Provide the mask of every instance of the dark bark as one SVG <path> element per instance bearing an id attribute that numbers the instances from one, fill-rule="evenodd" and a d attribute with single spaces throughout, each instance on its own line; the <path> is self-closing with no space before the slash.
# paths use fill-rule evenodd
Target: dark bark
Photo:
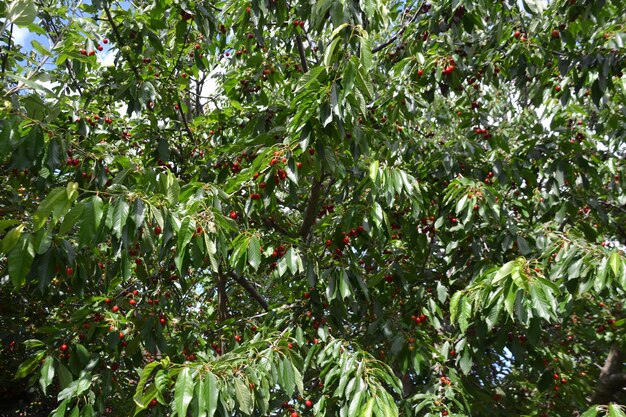
<path id="1" fill-rule="evenodd" d="M 249 293 L 261 306 L 265 311 L 269 311 L 269 305 L 265 299 L 254 287 L 248 280 L 240 276 L 234 272 L 231 272 L 231 277 Z"/>
<path id="2" fill-rule="evenodd" d="M 218 319 L 221 321 L 225 320 L 228 316 L 228 307 L 227 305 L 228 301 L 226 291 L 226 279 L 220 272 L 217 277 L 218 306 Z"/>
<path id="3" fill-rule="evenodd" d="M 599 404 L 603 405 L 615 401 L 618 393 L 626 387 L 626 373 L 624 373 L 624 354 L 621 348 L 617 344 L 613 344 L 610 349 L 608 356 L 604 365 L 601 369 L 600 373 L 591 402 L 593 404 Z"/>

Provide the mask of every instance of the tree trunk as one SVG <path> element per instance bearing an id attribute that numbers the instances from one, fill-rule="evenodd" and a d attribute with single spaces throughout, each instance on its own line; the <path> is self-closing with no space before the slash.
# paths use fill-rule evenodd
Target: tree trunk
<path id="1" fill-rule="evenodd" d="M 607 404 L 616 400 L 616 395 L 626 387 L 626 373 L 623 372 L 624 368 L 624 355 L 621 349 L 617 344 L 613 344 L 610 349 L 607 359 L 600 373 L 591 402 L 593 404 Z"/>

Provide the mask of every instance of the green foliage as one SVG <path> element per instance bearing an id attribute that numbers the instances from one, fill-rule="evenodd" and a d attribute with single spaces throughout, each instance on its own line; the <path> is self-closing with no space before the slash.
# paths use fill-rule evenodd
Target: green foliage
<path id="1" fill-rule="evenodd" d="M 626 197 L 624 193 L 626 146 L 623 0 L 558 0 L 334 1 L 237 0 L 202 2 L 38 2 L 17 0 L 1 4 L 0 59 L 0 340 L 0 396 L 17 396 L 10 384 L 36 387 L 54 403 L 51 416 L 139 415 L 144 416 L 392 416 L 623 415 L 621 394 L 613 395 L 611 404 L 593 404 L 600 372 L 610 346 L 624 347 L 626 271 Z M 40 36 L 24 45 L 15 44 L 17 29 Z"/>

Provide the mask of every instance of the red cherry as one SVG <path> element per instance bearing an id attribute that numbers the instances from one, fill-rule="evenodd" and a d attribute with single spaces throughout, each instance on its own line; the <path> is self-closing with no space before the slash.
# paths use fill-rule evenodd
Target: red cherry
<path id="1" fill-rule="evenodd" d="M 347 245 L 348 244 L 350 243 L 350 238 L 347 236 L 343 238 L 343 243 Z"/>
<path id="2" fill-rule="evenodd" d="M 315 149 L 313 148 L 309 148 L 308 151 L 309 155 L 314 155 L 315 153 Z"/>
<path id="3" fill-rule="evenodd" d="M 125 338 L 125 334 L 122 332 L 119 333 L 119 338 L 121 339 Z"/>
<path id="4" fill-rule="evenodd" d="M 305 292 L 303 295 L 303 296 L 305 299 L 309 299 L 310 298 L 310 294 L 309 292 Z"/>
<path id="5" fill-rule="evenodd" d="M 235 335 L 235 337 L 234 337 L 237 342 L 240 343 L 241 343 L 242 338 L 241 337 L 240 335 Z"/>
<path id="6" fill-rule="evenodd" d="M 195 44 L 195 49 L 197 50 L 201 49 L 201 45 L 199 44 Z"/>
<path id="7" fill-rule="evenodd" d="M 108 304 L 111 303 L 111 299 L 109 298 L 105 298 L 104 302 Z"/>
<path id="8" fill-rule="evenodd" d="M 160 323 L 160 324 L 164 325 L 166 324 L 166 320 L 163 316 L 162 319 L 161 317 L 159 321 Z"/>
<path id="9" fill-rule="evenodd" d="M 560 38 L 560 31 L 556 29 L 553 29 L 551 33 L 551 37 L 556 39 L 559 38 Z"/>
<path id="10" fill-rule="evenodd" d="M 103 49 L 102 45 L 98 45 L 97 48 L 98 51 L 102 51 Z"/>
<path id="11" fill-rule="evenodd" d="M 229 213 L 229 217 L 234 220 L 236 220 L 238 217 L 238 215 L 236 211 L 232 211 Z"/>
<path id="12" fill-rule="evenodd" d="M 424 73 L 423 70 L 419 69 L 421 70 L 418 70 L 417 75 L 418 73 L 418 77 L 421 77 L 423 74 Z"/>
<path id="13" fill-rule="evenodd" d="M 313 402 L 310 400 L 306 400 L 305 402 L 305 406 L 308 408 L 312 408 L 313 406 Z"/>
<path id="14" fill-rule="evenodd" d="M 300 168 L 301 170 L 302 164 L 301 162 L 297 162 L 296 165 L 296 166 L 299 170 Z"/>
<path id="15" fill-rule="evenodd" d="M 203 228 L 200 226 L 199 225 L 196 229 L 196 234 L 198 234 L 198 235 L 203 233 Z"/>
<path id="16" fill-rule="evenodd" d="M 561 87 L 558 85 L 556 86 L 554 87 L 556 88 L 554 88 L 556 92 L 560 92 L 561 91 Z"/>
<path id="17" fill-rule="evenodd" d="M 291 415 L 291 417 L 299 417 L 298 413 L 296 412 L 292 412 Z"/>
<path id="18" fill-rule="evenodd" d="M 186 78 L 187 77 L 187 73 L 185 72 L 184 71 L 181 75 L 182 78 Z"/>
<path id="19" fill-rule="evenodd" d="M 293 349 L 293 344 L 292 343 L 288 343 L 288 347 L 289 349 Z"/>
<path id="20" fill-rule="evenodd" d="M 155 407 L 158 403 L 159 402 L 155 399 L 152 399 L 149 404 L 150 409 L 151 408 Z"/>
<path id="21" fill-rule="evenodd" d="M 553 374 L 553 379 L 556 380 L 560 379 L 560 377 L 558 373 L 554 373 L 556 374 Z"/>
<path id="22" fill-rule="evenodd" d="M 136 300 L 132 299 L 129 301 L 129 303 L 131 306 L 135 306 L 137 304 Z"/>
<path id="23" fill-rule="evenodd" d="M 119 307 L 116 305 L 112 307 L 112 311 L 116 313 L 117 312 L 119 311 Z"/>
<path id="24" fill-rule="evenodd" d="M 68 276 L 72 276 L 74 273 L 74 269 L 71 267 L 66 267 L 66 273 Z"/>
<path id="25" fill-rule="evenodd" d="M 521 36 L 521 32 L 519 31 L 515 31 L 513 35 L 516 38 L 520 38 Z"/>
<path id="26" fill-rule="evenodd" d="M 68 350 L 68 345 L 66 344 L 62 344 L 59 349 L 63 352 L 64 352 Z"/>
<path id="27" fill-rule="evenodd" d="M 108 44 L 109 42 L 108 38 L 105 38 L 101 41 L 105 44 Z"/>
<path id="28" fill-rule="evenodd" d="M 155 234 L 159 235 L 163 232 L 162 231 L 161 227 L 157 225 L 154 229 Z"/>

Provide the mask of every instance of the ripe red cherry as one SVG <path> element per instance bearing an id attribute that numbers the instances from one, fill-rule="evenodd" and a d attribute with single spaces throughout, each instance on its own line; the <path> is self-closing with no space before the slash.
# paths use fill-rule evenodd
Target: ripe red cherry
<path id="1" fill-rule="evenodd" d="M 102 45 L 98 45 L 97 48 L 98 51 L 102 51 L 103 49 Z"/>
<path id="2" fill-rule="evenodd" d="M 521 36 L 521 32 L 519 31 L 515 31 L 513 35 L 516 38 L 520 38 Z"/>
<path id="3" fill-rule="evenodd" d="M 68 276 L 72 276 L 74 274 L 74 270 L 73 268 L 68 266 L 67 268 L 66 266 L 66 273 Z"/>
<path id="4" fill-rule="evenodd" d="M 63 344 L 60 346 L 60 350 L 63 352 L 64 352 L 68 350 L 68 346 L 67 344 Z"/>
<path id="5" fill-rule="evenodd" d="M 229 213 L 229 217 L 234 220 L 236 220 L 238 217 L 238 215 L 236 211 L 232 211 Z"/>
<path id="6" fill-rule="evenodd" d="M 303 296 L 305 299 L 309 299 L 310 298 L 310 294 L 309 292 L 305 292 L 303 295 Z"/>
<path id="7" fill-rule="evenodd" d="M 288 347 L 289 349 L 293 349 L 293 344 L 292 343 L 288 343 Z"/>
<path id="8" fill-rule="evenodd" d="M 238 343 L 242 343 L 241 342 L 242 339 L 240 335 L 236 335 L 234 338 Z"/>
<path id="9" fill-rule="evenodd" d="M 131 306 L 135 306 L 137 304 L 136 300 L 132 299 L 129 301 L 129 303 Z"/>
<path id="10" fill-rule="evenodd" d="M 187 77 L 187 73 L 185 72 L 184 71 L 181 75 L 182 78 L 186 78 Z"/>
<path id="11" fill-rule="evenodd" d="M 108 44 L 109 42 L 108 38 L 105 38 L 101 41 L 105 44 Z"/>
<path id="12" fill-rule="evenodd" d="M 164 325 L 166 324 L 166 320 L 163 316 L 162 319 L 161 317 L 159 321 L 160 323 L 160 324 Z"/>
<path id="13" fill-rule="evenodd" d="M 299 170 L 302 166 L 302 163 L 301 162 L 297 162 L 296 165 L 296 166 Z"/>
<path id="14" fill-rule="evenodd" d="M 312 408 L 313 406 L 313 404 L 311 400 L 306 400 L 305 402 L 305 406 L 308 408 Z"/>
<path id="15" fill-rule="evenodd" d="M 552 38 L 556 38 L 555 39 L 560 37 L 560 31 L 556 29 L 554 29 L 553 31 L 552 29 L 551 36 Z"/>
<path id="16" fill-rule="evenodd" d="M 560 92 L 561 90 L 561 88 L 558 84 L 556 87 L 555 85 L 555 90 L 556 92 Z"/>
<path id="17" fill-rule="evenodd" d="M 315 153 L 315 149 L 313 148 L 309 148 L 308 151 L 309 155 L 314 155 Z"/>
<path id="18" fill-rule="evenodd" d="M 299 417 L 298 413 L 296 412 L 292 412 L 291 415 L 291 417 Z"/>
<path id="19" fill-rule="evenodd" d="M 156 226 L 154 230 L 155 234 L 160 235 L 162 232 L 162 230 L 160 226 Z"/>
<path id="20" fill-rule="evenodd" d="M 159 402 L 155 399 L 152 399 L 149 404 L 150 409 L 151 408 L 155 407 L 158 403 Z"/>
<path id="21" fill-rule="evenodd" d="M 125 334 L 122 332 L 119 333 L 119 338 L 121 339 L 125 338 Z"/>
<path id="22" fill-rule="evenodd" d="M 109 298 L 105 298 L 104 302 L 108 304 L 111 303 L 111 299 Z"/>
<path id="23" fill-rule="evenodd" d="M 346 245 L 350 243 L 350 238 L 347 236 L 343 238 L 344 245 L 345 243 Z"/>
<path id="24" fill-rule="evenodd" d="M 196 233 L 199 235 L 200 234 L 202 234 L 203 230 L 204 229 L 200 226 L 199 225 L 196 229 Z"/>
<path id="25" fill-rule="evenodd" d="M 560 379 L 560 377 L 558 373 L 554 373 L 556 374 L 553 374 L 553 379 L 556 380 Z"/>
<path id="26" fill-rule="evenodd" d="M 201 49 L 201 45 L 199 44 L 195 44 L 195 49 L 197 50 Z"/>
<path id="27" fill-rule="evenodd" d="M 419 69 L 421 70 L 418 70 L 417 75 L 418 73 L 418 77 L 421 77 L 423 74 L 424 73 L 423 70 Z"/>
<path id="28" fill-rule="evenodd" d="M 119 311 L 119 307 L 116 305 L 112 307 L 112 311 L 116 313 L 117 312 Z"/>
<path id="29" fill-rule="evenodd" d="M 458 222 L 459 221 L 455 218 L 452 218 L 451 221 L 453 224 L 457 224 Z"/>

